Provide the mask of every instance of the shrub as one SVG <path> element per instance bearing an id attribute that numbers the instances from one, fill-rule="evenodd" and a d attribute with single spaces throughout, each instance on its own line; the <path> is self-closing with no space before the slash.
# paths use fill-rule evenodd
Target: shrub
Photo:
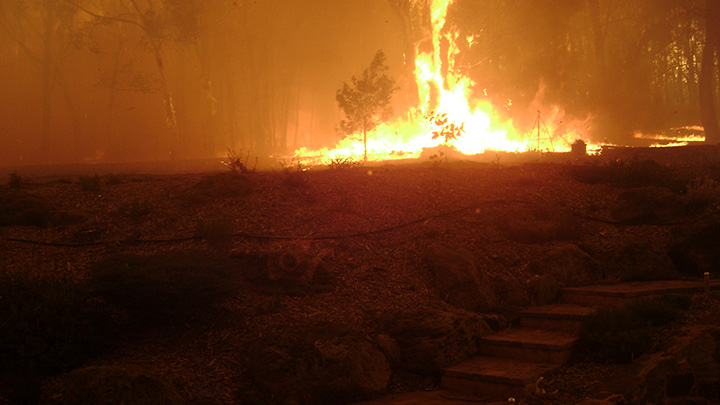
<path id="1" fill-rule="evenodd" d="M 250 157 L 250 152 L 248 151 L 243 157 L 243 151 L 241 148 L 239 153 L 237 153 L 232 149 L 228 149 L 226 160 L 221 162 L 233 173 L 238 175 L 243 174 L 255 173 L 258 161 L 258 159 L 256 156 L 254 167 L 251 169 L 249 168 L 248 161 Z"/>
<path id="2" fill-rule="evenodd" d="M 290 188 L 295 188 L 297 189 L 306 187 L 308 184 L 306 179 L 303 173 L 309 170 L 308 165 L 304 164 L 299 158 L 294 157 L 290 160 L 281 159 L 279 163 L 282 169 L 283 177 L 282 184 Z"/>
<path id="3" fill-rule="evenodd" d="M 126 311 L 138 321 L 159 322 L 183 320 L 201 315 L 225 298 L 236 295 L 238 288 L 238 279 L 233 272 L 233 262 L 223 257 L 217 257 L 206 252 L 169 252 L 148 256 L 126 255 L 114 255 L 92 266 L 90 277 L 90 284 L 95 291 L 108 302 Z"/>
<path id="4" fill-rule="evenodd" d="M 631 305 L 630 309 L 639 315 L 639 317 L 653 326 L 659 326 L 664 325 L 676 319 L 680 316 L 682 310 L 687 310 L 690 306 L 692 302 L 691 298 L 687 296 L 675 295 L 663 295 L 661 298 L 645 299 L 637 301 Z"/>
<path id="5" fill-rule="evenodd" d="M 703 178 L 697 178 L 689 182 L 685 195 L 685 206 L 687 210 L 692 213 L 700 212 L 705 209 L 709 208 L 717 210 L 720 208 L 720 183 L 707 176 Z"/>
<path id="6" fill-rule="evenodd" d="M 21 188 L 23 183 L 23 181 L 21 177 L 16 173 L 18 172 L 13 172 L 9 174 L 8 185 L 9 187 L 14 188 Z"/>
<path id="7" fill-rule="evenodd" d="M 113 174 L 109 174 L 105 176 L 105 184 L 108 185 L 118 185 L 123 183 L 122 179 L 118 176 Z"/>
<path id="8" fill-rule="evenodd" d="M 79 365 L 87 359 L 99 353 L 111 341 L 109 313 L 99 300 L 93 299 L 84 285 L 66 280 L 59 280 L 25 274 L 6 274 L 0 274 L 0 358 L 0 372 L 19 372 L 29 374 L 47 375 L 67 370 Z"/>
<path id="9" fill-rule="evenodd" d="M 17 192 L 4 192 L 0 191 L 0 226 L 45 226 L 49 223 L 55 212 L 50 206 L 41 200 L 33 197 L 29 195 Z"/>
<path id="10" fill-rule="evenodd" d="M 154 206 L 150 202 L 146 201 L 131 201 L 133 202 L 124 203 L 118 207 L 118 213 L 123 216 L 127 218 L 138 218 L 146 216 L 150 214 L 154 210 Z"/>
<path id="11" fill-rule="evenodd" d="M 283 173 L 288 174 L 294 172 L 303 172 L 309 169 L 308 165 L 304 163 L 296 157 L 294 157 L 289 160 L 285 159 L 282 159 L 278 162 L 282 169 Z"/>
<path id="12" fill-rule="evenodd" d="M 587 184 L 608 184 L 622 188 L 633 188 L 650 186 L 661 187 L 666 187 L 671 189 L 677 191 L 681 188 L 672 170 L 668 167 L 651 160 L 617 160 L 610 161 L 602 165 L 586 166 L 580 166 L 573 168 L 571 174 L 576 181 Z"/>
<path id="13" fill-rule="evenodd" d="M 101 188 L 101 178 L 96 174 L 93 176 L 79 176 L 79 182 L 80 186 L 83 191 L 92 192 L 100 192 Z"/>
<path id="14" fill-rule="evenodd" d="M 578 348 L 583 355 L 593 354 L 607 360 L 624 363 L 629 362 L 649 349 L 651 344 L 647 323 L 636 314 L 626 308 L 617 310 L 602 309 L 587 317 L 582 323 Z"/>
<path id="15" fill-rule="evenodd" d="M 582 323 L 578 348 L 579 354 L 587 356 L 591 354 L 607 360 L 623 363 L 632 361 L 638 356 L 648 351 L 652 345 L 650 334 L 651 327 L 664 325 L 679 317 L 681 311 L 690 307 L 691 299 L 685 296 L 667 295 L 658 298 L 650 298 L 637 301 L 626 307 L 618 309 L 602 309 L 587 317 Z"/>
<path id="16" fill-rule="evenodd" d="M 343 158 L 338 156 L 329 160 L 327 164 L 328 168 L 332 170 L 341 170 L 348 169 L 360 166 L 361 162 L 356 161 L 351 157 L 347 157 Z"/>

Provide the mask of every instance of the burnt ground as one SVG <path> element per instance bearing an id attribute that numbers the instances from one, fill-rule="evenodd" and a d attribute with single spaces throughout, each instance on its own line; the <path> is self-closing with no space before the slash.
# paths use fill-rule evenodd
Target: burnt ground
<path id="1" fill-rule="evenodd" d="M 437 290 L 436 277 L 428 267 L 427 252 L 438 246 L 471 252 L 474 265 L 485 273 L 497 299 L 481 312 L 498 314 L 498 325 L 510 323 L 518 306 L 538 303 L 534 260 L 559 245 L 574 244 L 599 263 L 597 276 L 586 282 L 611 282 L 629 278 L 611 263 L 626 246 L 641 241 L 666 249 L 689 228 L 717 220 L 718 183 L 690 181 L 707 176 L 720 181 L 720 153 L 716 146 L 672 151 L 629 150 L 578 160 L 559 155 L 529 163 L 510 165 L 455 161 L 446 166 L 428 163 L 390 164 L 304 171 L 294 168 L 236 176 L 221 168 L 217 173 L 168 175 L 102 175 L 99 186 L 81 186 L 77 177 L 22 179 L 19 189 L 4 184 L 1 192 L 42 201 L 54 213 L 45 226 L 0 226 L 0 268 L 7 273 L 32 273 L 45 276 L 86 280 L 93 265 L 115 254 L 151 255 L 169 251 L 208 251 L 217 256 L 243 258 L 287 257 L 321 266 L 330 279 L 319 288 L 303 278 L 307 288 L 296 289 L 247 276 L 237 295 L 228 299 L 205 321 L 129 332 L 116 344 L 84 365 L 135 365 L 176 388 L 185 400 L 196 402 L 240 403 L 254 387 L 245 361 L 250 347 L 266 337 L 278 338 L 320 323 L 347 326 L 373 337 L 378 332 L 378 316 L 389 311 L 408 311 L 446 305 Z M 617 210 L 627 190 L 651 187 L 651 200 L 664 205 L 649 216 L 633 215 L 632 210 L 648 211 L 647 205 L 633 206 L 623 213 Z M 396 392 L 434 385 L 435 378 L 397 371 L 391 379 L 389 389 Z M 56 377 L 43 378 L 45 402 L 62 399 L 63 388 Z M 657 189 L 670 190 L 673 196 L 669 201 L 657 196 Z M 692 277 L 696 275 L 679 272 L 675 277 Z"/>

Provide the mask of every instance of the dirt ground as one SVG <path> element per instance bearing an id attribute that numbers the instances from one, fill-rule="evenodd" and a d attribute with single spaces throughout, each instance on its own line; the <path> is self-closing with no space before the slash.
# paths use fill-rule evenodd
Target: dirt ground
<path id="1" fill-rule="evenodd" d="M 297 167 L 247 174 L 239 185 L 229 186 L 224 167 L 216 173 L 157 175 L 115 173 L 101 176 L 99 189 L 83 190 L 76 175 L 23 178 L 20 191 L 50 204 L 52 208 L 78 220 L 59 221 L 43 227 L 23 226 L 0 226 L 0 267 L 6 272 L 28 272 L 84 279 L 91 265 L 114 253 L 146 255 L 164 251 L 210 250 L 219 254 L 293 251 L 322 261 L 337 278 L 333 291 L 300 295 L 265 294 L 248 288 L 223 304 L 223 316 L 204 324 L 157 331 L 138 336 L 91 361 L 94 365 L 123 364 L 139 366 L 177 388 L 189 402 L 231 403 L 237 399 L 237 385 L 246 379 L 240 358 L 247 342 L 272 334 L 294 331 L 311 322 L 325 321 L 352 325 L 372 333 L 376 328 L 377 314 L 390 308 L 409 309 L 432 305 L 440 299 L 433 291 L 433 278 L 422 257 L 433 244 L 468 248 L 496 287 L 511 278 L 530 284 L 535 276 L 528 271 L 528 264 L 557 242 L 553 240 L 530 243 L 507 233 L 518 213 L 533 207 L 548 207 L 579 223 L 580 231 L 573 241 L 584 251 L 600 256 L 631 240 L 646 240 L 663 247 L 672 242 L 679 224 L 704 220 L 718 212 L 682 212 L 666 223 L 631 225 L 617 222 L 610 213 L 624 189 L 613 184 L 578 182 L 577 167 L 605 167 L 613 162 L 652 158 L 685 179 L 720 175 L 718 147 L 673 153 L 665 151 L 615 151 L 604 156 L 575 159 L 569 156 L 551 156 L 516 165 L 455 161 L 446 166 L 423 161 L 409 164 L 377 164 L 337 169 L 315 168 L 305 171 Z M 390 389 L 400 391 L 434 383 L 423 378 L 394 376 Z M 502 305 L 496 312 L 511 316 L 512 308 Z M 602 368 L 587 372 L 602 375 Z"/>

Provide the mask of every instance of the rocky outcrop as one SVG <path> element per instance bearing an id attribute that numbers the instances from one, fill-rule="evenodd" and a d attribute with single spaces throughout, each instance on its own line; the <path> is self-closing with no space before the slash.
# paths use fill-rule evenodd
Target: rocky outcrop
<path id="1" fill-rule="evenodd" d="M 243 277 L 252 284 L 255 290 L 270 295 L 291 295 L 295 296 L 334 291 L 337 281 L 337 277 L 328 267 L 322 257 L 300 249 L 286 249 L 275 251 L 246 253 L 248 252 L 234 252 L 230 255 L 239 261 Z"/>
<path id="2" fill-rule="evenodd" d="M 602 274 L 599 267 L 599 263 L 587 253 L 574 244 L 563 244 L 550 247 L 543 255 L 536 258 L 530 262 L 528 269 L 533 273 L 540 276 L 547 275 L 551 276 L 564 287 L 570 287 L 591 284 L 602 278 Z"/>
<path id="3" fill-rule="evenodd" d="M 717 266 L 720 261 L 720 222 L 716 222 L 710 224 L 697 227 L 686 230 L 684 235 L 676 240 L 669 249 L 668 253 L 670 257 L 679 271 L 685 274 L 696 276 L 701 276 L 706 272 L 713 274 L 717 272 Z"/>
<path id="4" fill-rule="evenodd" d="M 397 312 L 384 314 L 379 320 L 379 328 L 397 342 L 401 351 L 400 367 L 412 371 L 428 374 L 439 374 L 443 368 L 460 363 L 478 351 L 478 342 L 481 337 L 491 333 L 491 327 L 483 316 L 459 309 L 426 308 L 408 312 Z"/>
<path id="5" fill-rule="evenodd" d="M 648 241 L 632 241 L 618 248 L 610 254 L 604 265 L 606 277 L 607 276 L 624 281 L 640 281 L 669 280 L 676 279 L 679 274 L 673 262 L 668 255 L 664 247 L 652 243 Z"/>
<path id="6" fill-rule="evenodd" d="M 99 404 L 103 403 L 112 404 L 181 404 L 186 402 L 176 390 L 164 382 L 142 371 L 120 366 L 94 366 L 75 370 L 61 377 L 61 383 L 62 391 L 59 402 L 66 404 Z"/>
<path id="7" fill-rule="evenodd" d="M 533 302 L 537 304 L 548 304 L 555 301 L 560 288 L 577 286 L 590 284 L 602 278 L 599 263 L 587 253 L 574 244 L 559 244 L 551 247 L 542 255 L 532 260 L 528 265 L 528 269 L 534 276 L 532 282 Z"/>
<path id="8" fill-rule="evenodd" d="M 626 190 L 619 195 L 617 203 L 611 210 L 611 215 L 615 221 L 625 224 L 657 224 L 670 222 L 683 215 L 683 202 L 679 195 L 669 189 L 662 187 L 643 187 Z"/>
<path id="9" fill-rule="evenodd" d="M 685 336 L 678 338 L 674 345 L 663 352 L 644 356 L 589 394 L 583 404 L 672 403 L 717 403 L 720 399 L 720 329 L 718 316 L 713 314 L 713 318 L 692 327 Z"/>
<path id="10" fill-rule="evenodd" d="M 554 241 L 575 240 L 579 238 L 581 233 L 581 225 L 577 219 L 570 214 L 551 207 L 537 206 L 524 206 L 512 211 L 512 214 L 503 216 L 497 219 L 497 223 L 507 238 L 516 242 L 534 244 L 545 243 Z"/>
<path id="11" fill-rule="evenodd" d="M 437 296 L 453 306 L 471 311 L 484 312 L 494 309 L 498 304 L 498 299 L 492 287 L 487 273 L 478 266 L 475 258 L 469 250 L 459 247 L 450 247 L 442 245 L 433 245 L 425 252 L 424 259 L 434 277 L 434 290 Z"/>
<path id="12" fill-rule="evenodd" d="M 292 333 L 275 336 L 268 336 L 250 343 L 243 362 L 251 382 L 250 386 L 243 390 L 241 402 L 254 403 L 275 403 L 282 404 L 299 403 L 334 404 L 368 399 L 381 394 L 386 390 L 391 373 L 390 365 L 383 351 L 363 334 L 345 326 L 330 324 L 317 324 L 300 328 Z"/>

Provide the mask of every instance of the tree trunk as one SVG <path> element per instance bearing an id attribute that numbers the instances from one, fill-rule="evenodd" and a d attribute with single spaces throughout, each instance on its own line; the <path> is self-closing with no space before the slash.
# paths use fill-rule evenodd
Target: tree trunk
<path id="1" fill-rule="evenodd" d="M 720 126 L 718 122 L 717 113 L 715 103 L 715 85 L 713 81 L 718 42 L 720 42 L 720 0 L 706 0 L 706 39 L 703 51 L 701 68 L 699 82 L 699 97 L 702 121 L 705 131 L 705 141 L 711 143 L 716 143 L 720 142 Z"/>
<path id="2" fill-rule="evenodd" d="M 365 128 L 363 128 L 363 135 L 364 153 L 364 160 L 366 163 L 368 159 L 367 148 L 367 132 Z"/>
<path id="3" fill-rule="evenodd" d="M 151 38 L 150 40 L 158 69 L 162 97 L 164 108 L 166 124 L 171 133 L 170 147 L 168 151 L 170 160 L 174 160 L 176 158 L 177 148 L 179 140 L 179 132 L 173 98 L 168 86 L 166 76 L 162 55 L 161 45 L 159 44 L 159 40 Z"/>
<path id="4" fill-rule="evenodd" d="M 43 24 L 43 48 L 42 71 L 42 106 L 41 129 L 40 137 L 41 143 L 41 157 L 44 164 L 50 163 L 50 130 L 51 110 L 52 70 L 52 60 L 53 40 L 54 34 L 53 30 L 54 26 L 54 15 L 51 4 L 46 1 L 44 5 L 45 13 Z"/>

